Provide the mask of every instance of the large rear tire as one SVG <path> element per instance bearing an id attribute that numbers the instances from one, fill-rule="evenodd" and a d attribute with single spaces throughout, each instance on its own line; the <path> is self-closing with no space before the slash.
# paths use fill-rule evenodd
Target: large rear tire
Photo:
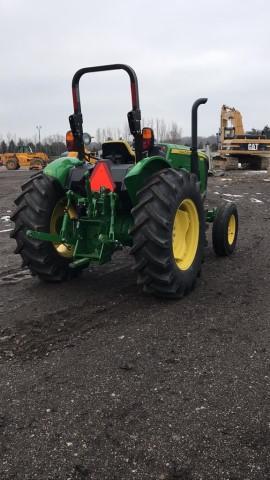
<path id="1" fill-rule="evenodd" d="M 152 176 L 144 188 L 138 192 L 138 202 L 132 211 L 134 219 L 134 226 L 132 230 L 133 238 L 133 245 L 131 252 L 135 258 L 135 267 L 138 277 L 138 284 L 142 285 L 144 291 L 163 297 L 172 298 L 178 298 L 190 292 L 194 287 L 196 280 L 200 273 L 204 250 L 205 234 L 205 222 L 203 204 L 196 176 L 182 170 L 167 169 L 163 170 Z"/>
<path id="2" fill-rule="evenodd" d="M 72 247 L 67 245 L 59 244 L 55 245 L 50 242 L 41 241 L 28 238 L 25 232 L 29 229 L 39 231 L 54 233 L 59 233 L 55 230 L 61 225 L 61 215 L 64 211 L 64 192 L 61 186 L 56 180 L 41 173 L 35 175 L 22 186 L 22 192 L 15 201 L 17 208 L 11 219 L 16 224 L 11 236 L 18 243 L 14 253 L 20 254 L 23 260 L 23 265 L 28 267 L 33 275 L 38 275 L 40 279 L 50 282 L 59 282 L 70 278 L 79 271 L 68 268 L 72 259 Z"/>

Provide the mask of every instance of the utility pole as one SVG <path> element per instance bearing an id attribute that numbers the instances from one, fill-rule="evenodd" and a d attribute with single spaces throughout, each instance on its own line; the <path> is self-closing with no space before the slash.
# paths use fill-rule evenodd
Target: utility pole
<path id="1" fill-rule="evenodd" d="M 40 131 L 42 127 L 41 125 L 37 125 L 36 128 L 38 131 L 39 145 L 40 145 L 41 138 Z"/>

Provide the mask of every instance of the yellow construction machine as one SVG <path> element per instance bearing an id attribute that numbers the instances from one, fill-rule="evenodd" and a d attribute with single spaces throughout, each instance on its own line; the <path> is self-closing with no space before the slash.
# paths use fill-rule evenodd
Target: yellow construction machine
<path id="1" fill-rule="evenodd" d="M 221 122 L 219 134 L 219 149 L 218 154 L 220 159 L 223 159 L 228 161 L 233 160 L 242 164 L 243 167 L 254 169 L 260 169 L 267 168 L 270 157 L 270 139 L 267 139 L 263 132 L 260 134 L 251 134 L 245 133 L 243 125 L 242 116 L 240 112 L 234 108 L 223 105 L 221 109 Z"/>
<path id="2" fill-rule="evenodd" d="M 19 146 L 16 152 L 0 154 L 0 165 L 4 165 L 9 170 L 16 170 L 22 167 L 27 167 L 30 169 L 36 169 L 40 170 L 46 166 L 49 160 L 48 155 L 42 152 L 33 152 L 30 146 Z"/>

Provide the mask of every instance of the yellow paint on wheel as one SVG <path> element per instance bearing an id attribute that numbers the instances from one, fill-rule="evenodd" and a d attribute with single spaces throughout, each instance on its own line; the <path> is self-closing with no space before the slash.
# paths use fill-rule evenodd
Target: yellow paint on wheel
<path id="1" fill-rule="evenodd" d="M 174 221 L 172 236 L 174 258 L 177 265 L 180 270 L 187 270 L 192 264 L 196 255 L 199 241 L 199 233 L 200 227 L 198 214 L 196 206 L 191 199 L 184 199 L 181 203 L 176 213 Z"/>
<path id="2" fill-rule="evenodd" d="M 229 245 L 232 245 L 234 241 L 236 233 L 236 219 L 234 214 L 232 214 L 229 220 L 228 227 L 228 241 Z"/>
<path id="3" fill-rule="evenodd" d="M 66 208 L 66 199 L 64 198 L 59 200 L 56 205 L 53 211 L 50 222 L 50 234 L 59 234 L 61 229 L 63 219 Z M 73 256 L 74 246 L 63 243 L 59 244 L 60 243 L 53 243 L 54 247 L 60 256 L 67 258 L 71 258 Z M 67 211 L 71 219 L 78 218 L 75 209 L 70 206 Z"/>

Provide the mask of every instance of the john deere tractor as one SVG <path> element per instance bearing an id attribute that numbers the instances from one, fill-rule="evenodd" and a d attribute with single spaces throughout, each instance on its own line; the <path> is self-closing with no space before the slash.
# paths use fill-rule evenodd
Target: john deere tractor
<path id="1" fill-rule="evenodd" d="M 12 218 L 16 225 L 12 234 L 17 243 L 16 253 L 22 256 L 24 266 L 28 266 L 32 274 L 47 282 L 59 282 L 72 277 L 93 262 L 100 264 L 110 261 L 113 253 L 124 246 L 129 246 L 134 259 L 138 283 L 144 291 L 163 297 L 178 298 L 192 290 L 201 269 L 206 241 L 206 222 L 213 222 L 213 246 L 217 255 L 223 256 L 230 255 L 234 250 L 237 238 L 238 218 L 236 206 L 231 203 L 220 208 L 204 209 L 204 203 L 207 187 L 208 161 L 206 154 L 197 151 L 197 112 L 199 105 L 206 103 L 206 98 L 197 99 L 192 108 L 192 147 L 170 144 L 155 144 L 153 132 L 150 128 L 141 128 L 141 117 L 137 78 L 133 69 L 123 63 L 79 69 L 75 74 L 72 83 L 74 112 L 69 118 L 71 130 L 67 134 L 67 149 L 77 153 L 77 158 L 70 156 L 58 159 L 47 165 L 43 171 L 32 176 L 22 187 L 22 192 L 15 201 L 17 208 Z M 128 114 L 130 131 L 134 138 L 134 152 L 123 145 L 110 154 L 108 148 L 103 157 L 93 164 L 85 161 L 84 138 L 79 88 L 80 78 L 87 73 L 108 71 L 122 69 L 129 75 L 131 90 L 132 109 Z"/>

